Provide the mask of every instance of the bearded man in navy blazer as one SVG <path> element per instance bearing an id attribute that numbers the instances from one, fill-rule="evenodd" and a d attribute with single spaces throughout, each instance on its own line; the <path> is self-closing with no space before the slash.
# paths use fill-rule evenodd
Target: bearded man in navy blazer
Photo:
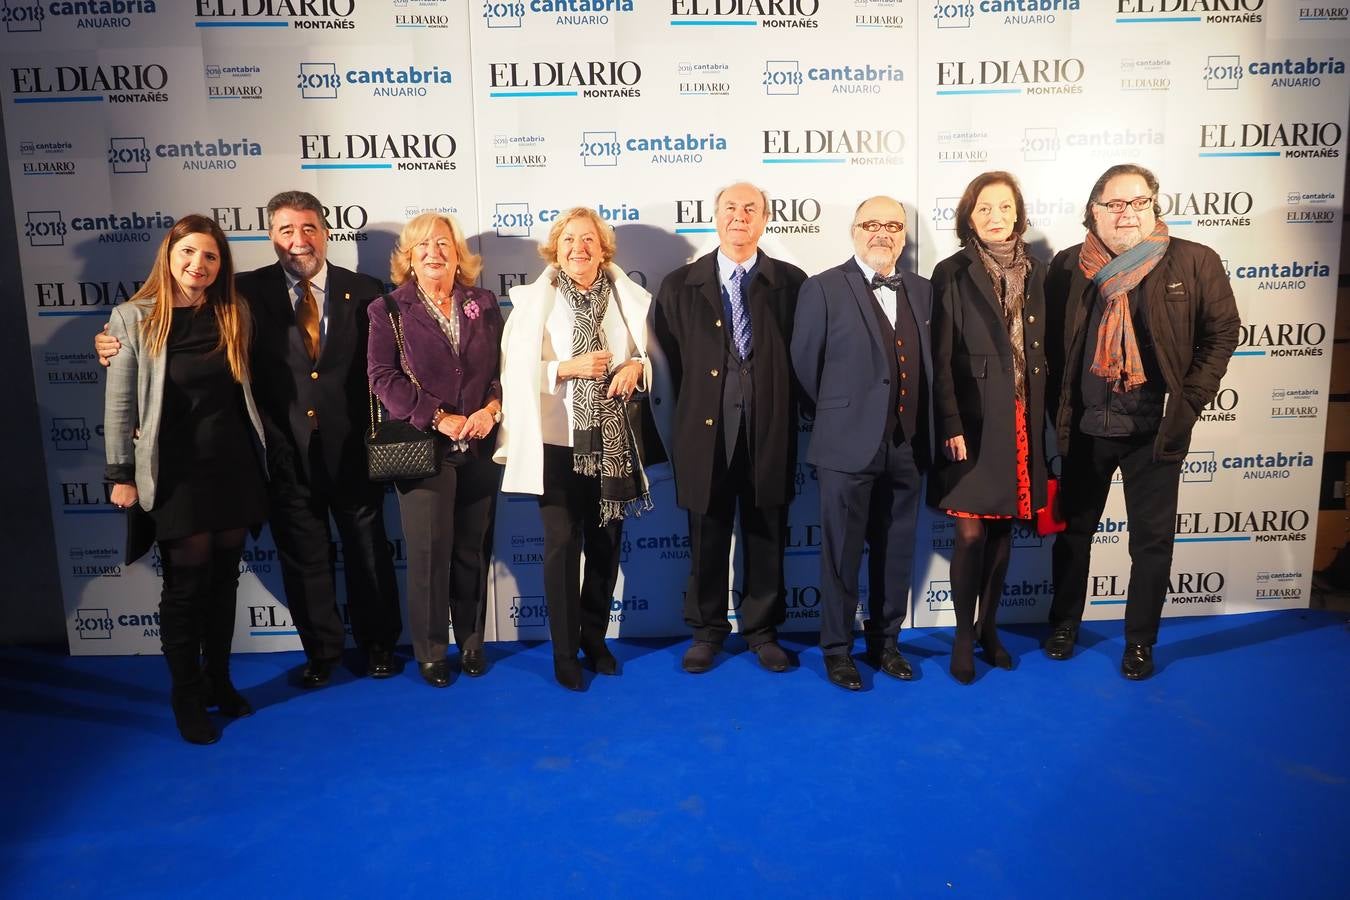
<path id="1" fill-rule="evenodd" d="M 859 572 L 864 541 L 869 545 L 869 615 L 864 630 L 870 660 L 881 672 L 907 681 L 913 674 L 897 643 L 908 600 L 922 474 L 931 460 L 929 402 L 931 285 L 927 279 L 895 269 L 904 248 L 906 217 L 902 204 L 882 195 L 862 202 L 850 227 L 856 255 L 841 264 L 806 280 L 799 294 L 791 343 L 793 370 L 816 415 L 806 461 L 816 466 L 821 507 L 822 557 L 821 645 L 829 681 L 848 690 L 861 690 L 862 682 L 851 656 L 854 617 L 859 604 Z"/>

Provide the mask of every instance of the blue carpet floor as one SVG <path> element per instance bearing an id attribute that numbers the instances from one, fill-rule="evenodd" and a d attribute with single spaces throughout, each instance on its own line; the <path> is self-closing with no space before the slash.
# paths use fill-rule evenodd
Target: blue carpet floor
<path id="1" fill-rule="evenodd" d="M 1344 613 L 1292 612 L 1165 621 L 1156 678 L 1136 685 L 1120 678 L 1121 623 L 1087 623 L 1073 661 L 1052 663 L 1036 649 L 1044 628 L 1011 626 L 1004 639 L 1018 660 L 1012 673 L 979 666 L 976 683 L 962 688 L 947 675 L 950 630 L 905 632 L 903 646 L 920 671 L 914 683 L 899 683 L 862 666 L 865 691 L 851 695 L 825 682 L 819 651 L 802 640 L 784 639 L 801 667 L 783 676 L 762 671 L 748 652 L 724 654 L 713 672 L 695 678 L 678 671 L 683 641 L 615 642 L 621 678 L 588 677 L 587 692 L 571 694 L 553 684 L 548 644 L 490 645 L 490 673 L 434 691 L 411 666 L 382 683 L 340 671 L 329 688 L 305 693 L 291 683 L 299 654 L 236 656 L 235 681 L 259 709 L 254 716 L 225 726 L 220 744 L 197 748 L 178 739 L 166 701 L 167 675 L 160 658 L 75 658 L 35 649 L 0 648 L 0 740 L 4 785 L 0 848 L 0 895 L 7 897 L 1039 897 L 1346 897 L 1350 892 L 1350 634 Z"/>

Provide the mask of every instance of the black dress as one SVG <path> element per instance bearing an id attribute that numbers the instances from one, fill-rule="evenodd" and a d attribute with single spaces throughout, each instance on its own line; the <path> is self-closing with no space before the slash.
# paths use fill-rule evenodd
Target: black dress
<path id="1" fill-rule="evenodd" d="M 215 315 L 207 309 L 175 308 L 167 344 L 167 364 L 160 424 L 156 506 L 150 511 L 159 540 L 181 538 L 196 533 L 258 527 L 266 518 L 266 491 L 253 431 L 247 414 L 242 387 L 232 379 L 223 349 L 218 349 L 219 331 Z"/>

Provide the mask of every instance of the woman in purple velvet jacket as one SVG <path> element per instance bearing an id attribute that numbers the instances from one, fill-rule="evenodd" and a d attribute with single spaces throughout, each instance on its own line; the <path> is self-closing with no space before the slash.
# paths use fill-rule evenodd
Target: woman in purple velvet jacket
<path id="1" fill-rule="evenodd" d="M 463 673 L 482 676 L 487 666 L 483 649 L 490 534 L 501 470 L 491 459 L 495 429 L 501 418 L 500 347 L 503 319 L 494 294 L 474 286 L 482 259 L 469 251 L 460 225 L 449 215 L 425 212 L 406 223 L 391 259 L 391 279 L 398 289 L 369 305 L 368 374 L 372 391 L 394 417 L 445 436 L 446 454 L 438 475 L 396 483 L 407 552 L 407 601 L 412 642 L 421 675 L 432 686 L 449 685 L 449 623 L 452 619 Z M 403 338 L 401 357 L 387 303 L 397 307 Z"/>

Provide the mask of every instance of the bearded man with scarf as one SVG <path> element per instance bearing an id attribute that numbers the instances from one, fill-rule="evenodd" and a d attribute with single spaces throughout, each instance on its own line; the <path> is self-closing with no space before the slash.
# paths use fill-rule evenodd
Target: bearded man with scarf
<path id="1" fill-rule="evenodd" d="M 1154 674 L 1152 648 L 1156 641 L 1171 570 L 1180 471 L 1197 417 L 1216 394 L 1239 339 L 1240 320 L 1229 281 L 1218 254 L 1206 246 L 1171 236 L 1160 216 L 1158 178 L 1143 166 L 1124 164 L 1111 167 L 1095 183 L 1085 210 L 1086 240 L 1057 254 L 1047 273 L 1047 407 L 1056 411 L 1057 440 L 1063 463 L 1059 510 L 1068 527 L 1057 537 L 1053 551 L 1055 594 L 1049 617 L 1052 631 L 1043 648 L 1048 658 L 1062 660 L 1070 658 L 1084 611 L 1092 541 L 1117 467 L 1121 472 L 1129 526 L 1130 567 L 1125 616 L 1125 648 L 1120 669 L 1126 678 L 1139 681 Z"/>

